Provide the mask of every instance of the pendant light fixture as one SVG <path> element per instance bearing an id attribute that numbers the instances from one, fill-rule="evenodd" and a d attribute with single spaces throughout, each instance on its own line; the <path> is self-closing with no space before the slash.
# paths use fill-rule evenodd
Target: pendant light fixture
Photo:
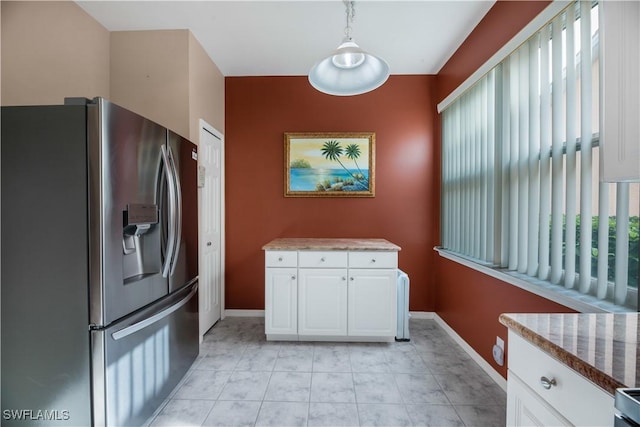
<path id="1" fill-rule="evenodd" d="M 346 96 L 362 94 L 373 90 L 381 86 L 389 78 L 389 66 L 383 59 L 362 50 L 355 42 L 351 36 L 351 24 L 354 18 L 354 1 L 343 0 L 346 6 L 346 20 L 345 37 L 334 53 L 316 63 L 309 72 L 309 81 L 312 86 L 321 92 L 338 96 Z"/>

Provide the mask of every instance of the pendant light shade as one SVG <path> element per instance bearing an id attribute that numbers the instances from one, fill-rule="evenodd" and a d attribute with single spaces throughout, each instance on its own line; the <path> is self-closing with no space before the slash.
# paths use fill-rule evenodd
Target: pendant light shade
<path id="1" fill-rule="evenodd" d="M 350 22 L 353 18 L 353 1 L 345 1 L 347 8 L 347 26 L 345 30 L 346 36 L 336 50 L 329 56 L 316 63 L 309 72 L 309 82 L 317 90 L 331 95 L 342 96 L 356 95 L 368 92 L 381 86 L 389 78 L 389 66 L 384 60 L 361 49 L 350 36 Z"/>

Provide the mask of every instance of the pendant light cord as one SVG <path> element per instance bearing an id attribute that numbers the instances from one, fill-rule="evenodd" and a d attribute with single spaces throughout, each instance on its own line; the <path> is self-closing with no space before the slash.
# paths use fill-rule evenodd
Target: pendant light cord
<path id="1" fill-rule="evenodd" d="M 351 40 L 351 29 L 352 31 L 351 25 L 353 22 L 355 16 L 354 1 L 344 0 L 343 0 L 345 4 L 346 8 L 346 26 L 344 31 L 347 38 L 347 39 Z"/>

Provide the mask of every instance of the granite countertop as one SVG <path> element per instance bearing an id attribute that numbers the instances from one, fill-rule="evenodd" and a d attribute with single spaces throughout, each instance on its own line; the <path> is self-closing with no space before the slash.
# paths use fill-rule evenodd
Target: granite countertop
<path id="1" fill-rule="evenodd" d="M 640 368 L 639 364 L 640 348 L 640 326 L 638 313 L 583 313 L 579 314 L 501 314 L 499 318 L 500 322 L 544 351 L 579 373 L 613 395 L 616 389 L 621 387 L 630 388 L 640 387 Z"/>
<path id="2" fill-rule="evenodd" d="M 261 248 L 264 250 L 346 250 L 369 251 L 401 251 L 400 247 L 384 239 L 354 238 L 277 238 L 266 244 Z"/>

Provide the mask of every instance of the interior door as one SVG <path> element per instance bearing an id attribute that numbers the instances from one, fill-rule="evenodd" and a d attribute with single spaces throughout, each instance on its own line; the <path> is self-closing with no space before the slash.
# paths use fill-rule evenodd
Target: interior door
<path id="1" fill-rule="evenodd" d="M 199 157 L 201 178 L 199 183 L 201 187 L 200 198 L 200 228 L 201 232 L 200 239 L 201 257 L 199 265 L 200 297 L 199 301 L 200 315 L 199 329 L 201 337 L 220 319 L 222 308 L 222 293 L 224 282 L 223 208 L 223 169 L 224 154 L 223 149 L 223 135 L 201 120 L 202 125 L 200 134 Z"/>

